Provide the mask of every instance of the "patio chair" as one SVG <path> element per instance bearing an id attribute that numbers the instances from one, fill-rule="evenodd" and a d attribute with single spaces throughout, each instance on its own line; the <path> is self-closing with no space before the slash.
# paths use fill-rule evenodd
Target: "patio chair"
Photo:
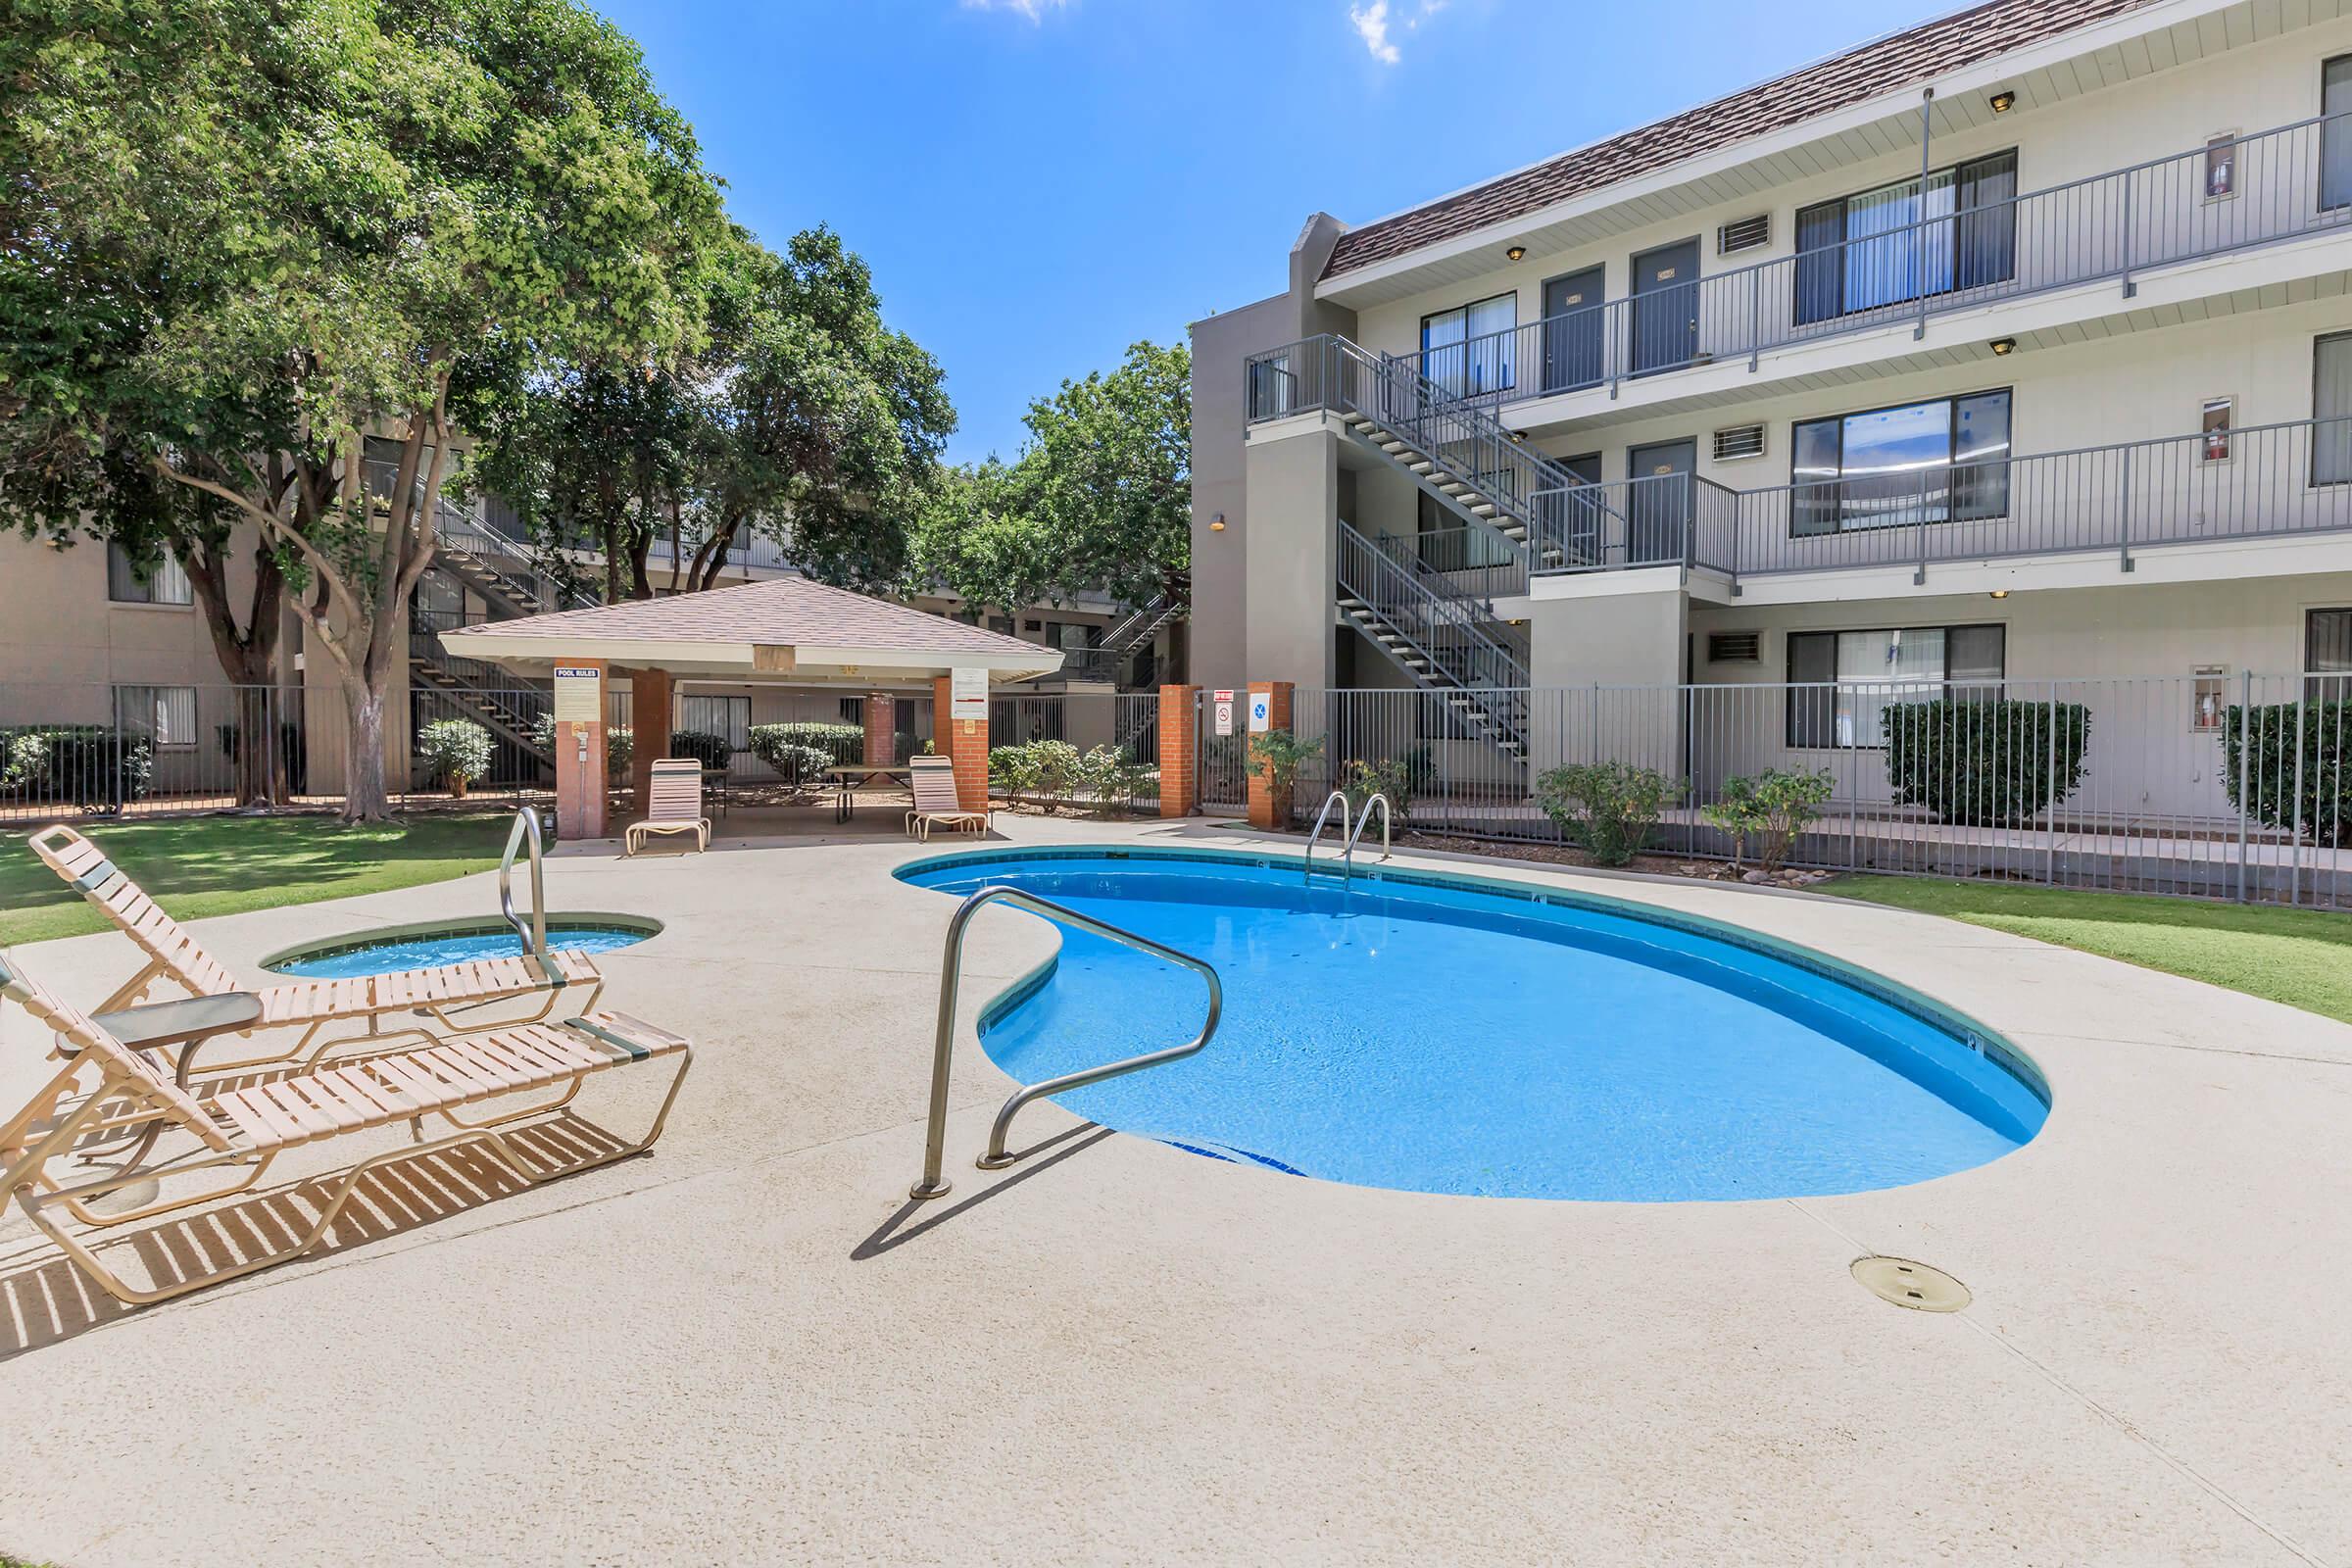
<path id="1" fill-rule="evenodd" d="M 906 832 L 926 843 L 931 826 L 941 823 L 984 834 L 990 829 L 993 814 L 987 810 L 967 810 L 960 806 L 951 758 L 925 756 L 908 759 L 914 805 L 906 817 Z"/>
<path id="2" fill-rule="evenodd" d="M 571 1174 L 641 1152 L 659 1138 L 693 1056 L 688 1040 L 622 1014 L 609 1012 L 452 1037 L 423 1049 L 301 1069 L 237 1088 L 215 1084 L 196 1092 L 177 1082 L 162 1051 L 133 1047 L 31 979 L 12 954 L 0 953 L 0 998 L 15 1002 L 52 1031 L 65 1065 L 0 1131 L 0 1195 L 13 1196 L 30 1220 L 110 1294 L 132 1305 L 158 1301 L 289 1260 L 322 1242 L 362 1177 L 379 1165 L 474 1144 L 526 1185 Z M 166 1280 L 145 1291 L 124 1283 L 94 1253 L 85 1238 L 93 1232 L 233 1196 L 254 1187 L 282 1152 L 306 1145 L 410 1122 L 419 1140 L 428 1114 L 457 1129 L 436 1141 L 395 1144 L 312 1183 L 318 1217 L 285 1248 Z M 511 1134 L 564 1110 L 586 1079 L 604 1070 L 671 1055 L 680 1061 L 647 1134 L 553 1171 L 537 1169 L 510 1141 Z M 92 1136 L 139 1134 L 136 1152 L 112 1168 L 58 1170 Z M 122 1212 L 93 1213 L 89 1200 L 150 1180 L 159 1184 L 159 1198 Z M 556 1099 L 473 1120 L 458 1117 L 457 1109 L 530 1091 L 560 1091 Z M 187 1135 L 196 1147 L 149 1160 L 158 1133 Z M 229 1178 L 169 1197 L 178 1178 L 214 1169 Z M 271 1228 L 236 1227 L 248 1240 Z"/>
<path id="3" fill-rule="evenodd" d="M 698 853 L 707 849 L 712 826 L 702 810 L 703 766 L 696 759 L 673 759 L 659 760 L 652 764 L 651 799 L 647 818 L 630 825 L 624 833 L 624 858 L 641 848 L 647 834 L 695 833 Z"/>
<path id="4" fill-rule="evenodd" d="M 605 980 L 588 954 L 552 950 L 544 966 L 534 954 L 370 976 L 290 981 L 255 989 L 240 986 L 230 971 L 87 839 L 72 828 L 57 824 L 30 837 L 34 853 L 148 956 L 148 964 L 94 1009 L 100 1016 L 138 1004 L 157 981 L 168 980 L 196 998 L 251 991 L 261 1004 L 259 1020 L 241 1033 L 299 1027 L 304 1033 L 285 1051 L 207 1067 L 212 1072 L 298 1056 L 316 1045 L 314 1055 L 354 1040 L 387 1045 L 406 1036 L 433 1037 L 415 1025 L 384 1031 L 383 1020 L 394 1013 L 427 1016 L 449 1033 L 484 1027 L 492 1020 L 475 1015 L 500 1003 L 537 1003 L 505 1022 L 531 1023 L 547 1018 L 567 987 L 590 987 L 577 1004 L 581 1011 L 593 1010 Z M 365 1022 L 363 1033 L 318 1039 L 332 1024 Z"/>

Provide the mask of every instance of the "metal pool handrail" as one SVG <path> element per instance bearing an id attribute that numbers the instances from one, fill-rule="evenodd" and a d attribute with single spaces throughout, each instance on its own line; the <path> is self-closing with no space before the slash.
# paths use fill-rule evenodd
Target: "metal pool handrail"
<path id="1" fill-rule="evenodd" d="M 1345 846 L 1344 856 L 1348 877 L 1351 881 L 1352 854 L 1367 828 L 1375 806 L 1379 808 L 1383 831 L 1382 849 L 1384 861 L 1391 858 L 1391 841 L 1392 819 L 1391 804 L 1384 792 L 1375 792 L 1366 802 Z"/>
<path id="2" fill-rule="evenodd" d="M 1334 790 L 1326 797 L 1311 829 L 1302 863 L 1302 882 L 1311 881 L 1311 860 L 1314 848 L 1336 803 L 1340 809 L 1340 830 L 1344 843 L 1348 823 L 1348 809 L 1345 792 Z"/>
<path id="3" fill-rule="evenodd" d="M 528 954 L 544 962 L 548 955 L 542 855 L 541 831 L 535 809 L 525 807 L 516 811 L 499 870 L 499 898 L 502 917 L 514 928 Z M 511 876 L 518 847 L 528 840 L 528 865 L 531 889 L 531 918 L 527 924 L 516 914 Z"/>
<path id="4" fill-rule="evenodd" d="M 1009 885 L 991 885 L 970 895 L 953 915 L 945 942 L 923 1176 L 908 1192 L 916 1200 L 940 1197 L 952 1189 L 942 1172 L 961 951 L 969 921 L 986 904 L 1003 902 L 1096 934 L 1200 974 L 1209 992 L 1206 1015 L 1200 1033 L 1185 1045 L 1052 1078 L 1017 1090 L 995 1117 L 987 1151 L 977 1162 L 980 1169 L 1002 1169 L 1016 1161 L 1005 1150 L 1009 1127 L 1015 1114 L 1032 1101 L 1192 1055 L 1204 1048 L 1218 1027 L 1222 1003 L 1221 981 L 1213 967 L 1201 959 Z"/>

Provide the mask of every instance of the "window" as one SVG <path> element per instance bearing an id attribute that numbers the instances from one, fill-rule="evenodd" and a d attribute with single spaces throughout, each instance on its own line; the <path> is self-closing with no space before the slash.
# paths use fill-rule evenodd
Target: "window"
<path id="1" fill-rule="evenodd" d="M 750 701 L 748 696 L 690 695 L 681 698 L 680 726 L 684 730 L 725 737 L 731 751 L 740 753 L 749 750 Z"/>
<path id="2" fill-rule="evenodd" d="M 1791 633 L 1788 637 L 1788 745 L 1802 748 L 1874 748 L 1884 744 L 1884 711 L 1888 704 L 1949 697 L 1960 700 L 1999 698 L 2005 668 L 2005 628 L 1998 625 Z"/>
<path id="3" fill-rule="evenodd" d="M 160 554 L 152 565 L 141 568 L 119 544 L 110 542 L 107 548 L 110 601 L 117 603 L 184 606 L 192 604 L 192 587 L 178 560 L 168 553 Z"/>
<path id="4" fill-rule="evenodd" d="M 2222 714 L 2226 705 L 2227 669 L 2221 665 L 2201 665 L 2194 669 L 2190 727 L 2191 733 L 2214 733 L 2222 730 Z"/>
<path id="5" fill-rule="evenodd" d="M 2305 669 L 2310 678 L 2305 683 L 2306 700 L 2334 701 L 2352 700 L 2352 609 L 2323 609 L 2307 612 Z"/>
<path id="6" fill-rule="evenodd" d="M 2352 332 L 2319 338 L 2315 344 L 2314 430 L 2313 435 L 2313 482 L 2317 484 L 2352 483 Z"/>
<path id="7" fill-rule="evenodd" d="M 2232 426 L 2233 399 L 2225 397 L 2205 400 L 2202 406 L 2200 428 L 2201 432 L 2200 461 L 2206 463 L 2227 462 L 2231 454 L 2230 431 Z"/>
<path id="8" fill-rule="evenodd" d="M 1793 536 L 1821 535 L 1866 528 L 2001 516 L 2007 513 L 2012 395 L 2004 389 L 1798 422 L 1792 428 L 1790 527 Z"/>
<path id="9" fill-rule="evenodd" d="M 1712 437 L 1712 455 L 1716 462 L 1734 461 L 1761 457 L 1765 450 L 1765 426 L 1758 423 L 1715 430 Z"/>
<path id="10" fill-rule="evenodd" d="M 2236 169 L 2238 141 L 2236 132 L 2220 132 L 2208 138 L 2205 153 L 2203 194 L 2208 201 L 2225 199 L 2234 195 L 2234 179 Z"/>
<path id="11" fill-rule="evenodd" d="M 196 692 L 192 686 L 120 686 L 115 689 L 118 726 L 124 731 L 146 736 L 157 750 L 193 747 L 196 737 Z"/>
<path id="12" fill-rule="evenodd" d="M 1515 384 L 1516 293 L 1508 293 L 1422 318 L 1422 374 L 1451 395 L 1471 396 L 1507 390 Z"/>
<path id="13" fill-rule="evenodd" d="M 2322 128 L 2320 208 L 2330 211 L 2352 206 L 2352 54 L 2327 60 L 2323 66 L 2322 115 L 2328 117 Z"/>
<path id="14" fill-rule="evenodd" d="M 839 722 L 862 726 L 864 722 L 865 699 L 858 697 L 846 697 L 839 699 L 837 711 Z"/>
<path id="15" fill-rule="evenodd" d="M 1801 326 L 1930 295 L 2004 281 L 2014 276 L 2017 158 L 2012 150 L 1929 173 L 1924 186 L 1918 176 L 1800 210 L 1797 215 L 1796 321 Z"/>
<path id="16" fill-rule="evenodd" d="M 1286 352 L 1250 362 L 1248 368 L 1248 389 L 1249 417 L 1261 420 L 1287 416 L 1293 410 L 1295 384 L 1290 366 L 1290 355 Z"/>

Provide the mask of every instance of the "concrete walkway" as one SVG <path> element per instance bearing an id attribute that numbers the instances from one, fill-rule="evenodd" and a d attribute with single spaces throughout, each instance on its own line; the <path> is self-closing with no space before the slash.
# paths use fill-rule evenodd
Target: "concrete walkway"
<path id="1" fill-rule="evenodd" d="M 1006 1082 L 966 1040 L 945 1201 L 911 1210 L 946 900 L 890 878 L 915 847 L 872 839 L 550 862 L 552 906 L 658 915 L 663 936 L 606 959 L 612 1002 L 696 1036 L 699 1059 L 654 1155 L 508 1197 L 477 1163 L 397 1172 L 370 1193 L 335 1250 L 162 1308 L 123 1313 L 93 1294 L 20 1218 L 0 1224 L 0 1550 L 64 1565 L 830 1562 L 2352 1563 L 2352 1333 L 2342 1295 L 2352 1226 L 2352 1029 L 2269 1004 L 1928 916 L 1797 895 L 1494 863 L 1492 876 L 1572 884 L 1744 922 L 1872 965 L 1980 1016 L 2035 1054 L 2056 1090 L 2044 1134 L 1992 1165 L 1910 1188 L 1834 1199 L 1669 1206 L 1476 1200 L 1336 1186 L 1193 1156 L 1034 1108 L 1015 1142 L 1068 1137 L 998 1177 L 970 1168 Z M 302 938 L 494 906 L 480 879 L 201 923 L 236 963 Z M 1977 1298 L 1959 1315 L 1913 1314 L 1865 1293 L 1847 1265 L 1872 1250 L 1925 1259 L 1961 1277 Z M 1051 951 L 1050 927 L 1005 910 L 976 925 L 965 1014 Z M 18 950 L 70 996 L 95 997 L 133 964 L 119 939 L 92 936 Z M 1232 828 L 1000 820 L 1004 838 L 1239 842 Z M 29 1093 L 45 1043 L 13 1007 L 0 1027 L 0 1100 Z M 633 1130 L 653 1086 L 612 1083 L 585 1113 Z"/>

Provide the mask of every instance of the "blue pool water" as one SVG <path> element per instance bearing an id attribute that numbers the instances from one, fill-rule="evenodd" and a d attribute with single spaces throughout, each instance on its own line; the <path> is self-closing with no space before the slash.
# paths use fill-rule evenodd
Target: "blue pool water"
<path id="1" fill-rule="evenodd" d="M 1303 888 L 1296 861 L 1001 851 L 920 862 L 902 874 L 946 895 L 1006 882 L 1205 958 L 1219 970 L 1227 1008 L 1218 1034 L 1200 1055 L 1057 1097 L 1067 1108 L 1102 1124 L 1251 1165 L 1367 1186 L 1458 1194 L 1619 1200 L 1729 1200 L 1844 1193 L 1917 1182 L 1992 1160 L 2034 1137 L 2048 1108 L 2033 1066 L 1959 1018 L 1793 949 L 1785 956 L 1651 917 L 1618 901 L 1483 891 L 1458 879 L 1325 881 Z M 1187 1039 L 1199 1028 L 1205 993 L 1197 975 L 1067 927 L 1059 961 L 1044 984 L 983 1022 L 983 1047 L 1008 1075 L 1029 1082 Z"/>
<path id="2" fill-rule="evenodd" d="M 520 956 L 524 947 L 512 929 L 503 928 L 387 941 L 275 963 L 274 972 L 305 978 L 339 978 L 364 976 L 485 959 Z M 550 925 L 548 942 L 551 948 L 598 954 L 631 946 L 646 940 L 653 932 L 612 927 Z"/>

